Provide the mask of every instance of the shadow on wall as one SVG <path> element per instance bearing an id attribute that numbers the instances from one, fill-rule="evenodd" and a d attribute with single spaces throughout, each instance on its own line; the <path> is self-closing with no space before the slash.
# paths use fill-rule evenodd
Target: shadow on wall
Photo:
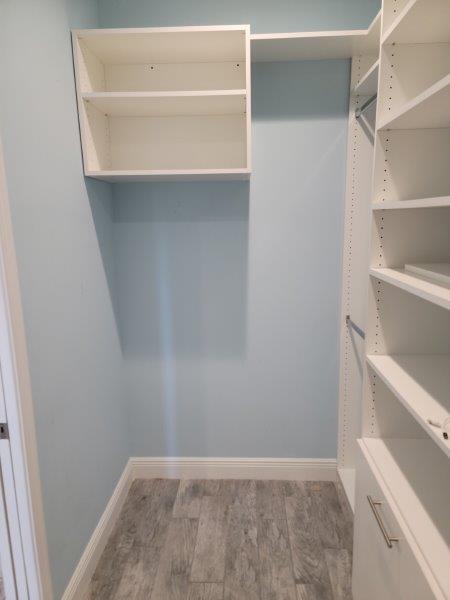
<path id="1" fill-rule="evenodd" d="M 313 61 L 256 63 L 252 63 L 252 117 L 253 121 L 276 120 L 319 120 L 324 121 L 347 115 L 348 107 L 348 81 L 343 76 L 342 65 L 347 63 L 348 73 L 351 61 L 333 60 L 327 61 Z"/>
<path id="2" fill-rule="evenodd" d="M 113 187 L 118 302 L 120 327 L 123 351 L 128 357 L 151 356 L 161 358 L 176 356 L 241 356 L 245 354 L 246 344 L 248 227 L 249 209 L 249 182 L 181 183 L 119 184 Z"/>
<path id="3" fill-rule="evenodd" d="M 98 245 L 102 260 L 112 306 L 116 323 L 117 332 L 120 332 L 118 316 L 115 280 L 114 251 L 113 244 L 113 218 L 112 185 L 92 178 L 85 177 L 85 182 L 86 188 L 98 241 Z"/>

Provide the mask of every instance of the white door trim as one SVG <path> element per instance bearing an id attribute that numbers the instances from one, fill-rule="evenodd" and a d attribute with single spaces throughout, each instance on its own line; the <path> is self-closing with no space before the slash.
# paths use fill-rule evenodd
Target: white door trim
<path id="1" fill-rule="evenodd" d="M 32 400 L 26 341 L 18 275 L 4 165 L 2 147 L 0 139 L 0 330 L 6 334 L 0 337 L 0 350 L 6 411 L 10 437 L 10 447 L 12 471 L 15 485 L 20 534 L 29 600 L 51 600 L 53 596 L 51 581 L 38 461 L 34 415 Z"/>

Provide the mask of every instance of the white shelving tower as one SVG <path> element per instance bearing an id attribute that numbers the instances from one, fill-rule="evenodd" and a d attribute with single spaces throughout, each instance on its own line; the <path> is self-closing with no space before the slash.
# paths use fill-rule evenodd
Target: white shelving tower
<path id="1" fill-rule="evenodd" d="M 370 226 L 375 125 L 375 103 L 373 103 L 358 117 L 360 109 L 376 94 L 378 81 L 381 16 L 379 12 L 369 29 L 368 44 L 358 46 L 358 53 L 353 56 L 351 70 L 347 155 L 345 230 L 342 277 L 340 369 L 339 433 L 338 438 L 338 472 L 350 504 L 354 508 L 357 440 L 361 435 L 361 398 L 363 386 L 364 341 L 357 329 L 352 327 L 353 322 L 361 331 L 366 320 L 367 288 L 367 268 L 369 257 L 369 238 Z M 346 320 L 348 315 L 352 322 Z"/>
<path id="2" fill-rule="evenodd" d="M 196 27 L 81 30 L 73 31 L 74 62 L 85 175 L 109 181 L 129 181 L 209 179 L 247 179 L 251 171 L 251 123 L 250 40 L 248 25 L 221 27 Z"/>
<path id="3" fill-rule="evenodd" d="M 443 423 L 450 411 L 450 0 L 383 0 L 373 180 L 370 257 L 361 430 L 357 455 L 353 592 L 355 600 L 421 600 L 450 598 L 450 440 L 445 438 L 443 429 L 428 422 Z"/>

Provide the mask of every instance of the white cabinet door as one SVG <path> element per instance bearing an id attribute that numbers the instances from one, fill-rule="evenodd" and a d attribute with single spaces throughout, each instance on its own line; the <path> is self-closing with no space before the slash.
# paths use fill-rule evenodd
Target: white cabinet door
<path id="1" fill-rule="evenodd" d="M 353 582 L 353 600 L 435 600 L 443 597 L 435 595 L 419 563 L 420 548 L 412 549 L 388 501 L 384 491 L 384 483 L 372 469 L 365 454 L 361 443 L 357 453 L 356 494 L 354 537 Z M 389 545 L 387 538 L 398 538 Z M 376 503 L 372 508 L 369 498 Z"/>
<path id="2" fill-rule="evenodd" d="M 400 600 L 400 560 L 398 544 L 393 542 L 392 549 L 388 547 L 368 501 L 368 495 L 375 501 L 380 501 L 382 496 L 370 480 L 367 466 L 363 467 L 359 459 L 357 470 L 357 474 L 354 534 L 353 585 L 353 600 Z M 390 536 L 396 533 L 388 517 L 385 502 L 380 506 L 375 506 Z"/>

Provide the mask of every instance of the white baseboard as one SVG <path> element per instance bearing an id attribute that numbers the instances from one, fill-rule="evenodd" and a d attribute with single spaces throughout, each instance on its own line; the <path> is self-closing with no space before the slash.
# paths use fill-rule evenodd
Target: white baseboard
<path id="1" fill-rule="evenodd" d="M 185 458 L 159 457 L 135 457 L 130 459 L 134 479 L 138 478 L 223 479 L 318 480 L 335 481 L 337 476 L 337 464 L 335 459 L 299 459 L 289 458 L 285 459 L 263 458 Z"/>
<path id="2" fill-rule="evenodd" d="M 63 595 L 61 600 L 82 600 L 86 597 L 91 579 L 103 551 L 121 510 L 128 493 L 133 480 L 133 471 L 129 460 L 128 461 L 112 495 L 84 551 L 69 583 Z"/>
<path id="3" fill-rule="evenodd" d="M 129 460 L 108 503 L 106 508 L 85 549 L 61 600 L 83 600 L 86 596 L 92 576 L 121 510 L 131 485 L 134 479 L 172 478 L 187 479 L 245 479 L 298 480 L 302 481 L 311 480 L 334 481 L 337 477 L 337 464 L 335 459 L 307 459 L 239 458 L 188 458 L 154 457 L 134 457 Z"/>

